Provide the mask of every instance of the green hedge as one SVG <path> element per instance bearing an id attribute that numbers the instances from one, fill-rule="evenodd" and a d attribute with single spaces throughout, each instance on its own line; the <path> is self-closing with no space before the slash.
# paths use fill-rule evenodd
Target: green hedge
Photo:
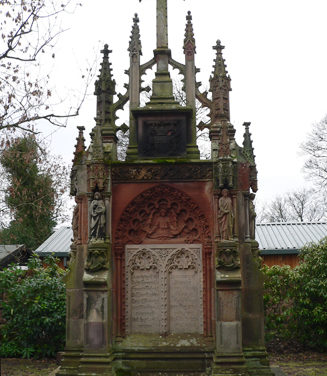
<path id="1" fill-rule="evenodd" d="M 65 337 L 65 286 L 62 280 L 64 271 L 56 265 L 55 259 L 49 257 L 45 261 L 46 268 L 38 258 L 34 257 L 29 261 L 27 270 L 21 270 L 14 265 L 0 272 L 0 305 L 3 321 L 0 328 L 0 357 L 48 357 L 55 356 L 56 352 L 63 348 Z"/>
<path id="2" fill-rule="evenodd" d="M 327 349 L 327 238 L 316 244 L 310 245 L 302 249 L 300 255 L 300 265 L 293 269 L 287 266 L 280 267 L 276 266 L 269 268 L 265 266 L 262 269 L 265 275 L 265 290 L 264 295 L 266 326 L 267 339 L 270 340 L 276 338 L 286 341 L 294 341 L 306 347 L 321 350 Z"/>

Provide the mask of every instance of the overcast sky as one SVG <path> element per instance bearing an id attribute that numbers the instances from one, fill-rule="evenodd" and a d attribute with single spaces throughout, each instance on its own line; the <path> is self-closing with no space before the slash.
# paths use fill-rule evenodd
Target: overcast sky
<path id="1" fill-rule="evenodd" d="M 232 80 L 231 105 L 231 121 L 236 129 L 237 140 L 241 143 L 243 132 L 242 122 L 250 120 L 259 176 L 259 201 L 263 202 L 277 195 L 307 185 L 302 171 L 303 161 L 299 147 L 310 130 L 312 123 L 319 121 L 327 114 L 327 0 L 317 0 L 168 0 L 169 44 L 174 59 L 184 63 L 183 46 L 186 12 L 191 9 L 197 48 L 196 64 L 201 70 L 196 79 L 207 87 L 215 54 L 212 47 L 219 38 L 225 46 L 224 57 Z M 67 101 L 81 90 L 83 85 L 81 77 L 86 66 L 95 62 L 104 43 L 108 43 L 113 52 L 110 56 L 118 89 L 124 92 L 123 84 L 129 80 L 123 71 L 128 68 L 129 58 L 127 50 L 134 12 L 139 14 L 143 52 L 142 63 L 151 59 L 155 45 L 155 0 L 119 0 L 89 0 L 72 15 L 66 17 L 65 24 L 70 29 L 62 34 L 56 46 L 56 57 L 52 75 L 58 92 L 65 93 Z M 76 125 L 84 125 L 88 134 L 94 125 L 95 107 L 95 97 L 90 94 L 78 119 L 71 120 L 67 128 L 59 130 L 50 136 L 53 150 L 64 157 L 66 161 L 71 161 L 76 135 Z"/>

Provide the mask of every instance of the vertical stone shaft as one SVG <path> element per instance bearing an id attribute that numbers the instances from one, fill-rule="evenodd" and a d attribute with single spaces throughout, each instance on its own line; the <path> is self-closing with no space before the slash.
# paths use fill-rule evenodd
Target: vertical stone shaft
<path id="1" fill-rule="evenodd" d="M 185 81 L 186 103 L 187 105 L 193 108 L 194 114 L 193 119 L 191 140 L 192 144 L 196 145 L 196 108 L 195 104 L 196 86 L 195 77 L 196 73 L 195 62 L 195 55 L 196 51 L 195 40 L 193 31 L 192 18 L 190 10 L 186 18 L 187 22 L 186 26 L 184 43 L 185 65 Z"/>
<path id="2" fill-rule="evenodd" d="M 132 29 L 131 38 L 128 50 L 130 54 L 129 86 L 130 109 L 131 108 L 139 107 L 140 103 L 140 84 L 141 80 L 140 73 L 140 56 L 142 55 L 141 46 L 139 24 L 139 19 L 136 13 L 133 19 L 133 25 Z M 133 155 L 137 154 L 137 146 L 136 125 L 134 117 L 131 114 L 130 118 L 129 137 L 129 142 L 128 155 Z"/>
<path id="3" fill-rule="evenodd" d="M 157 0 L 157 47 L 158 49 L 162 48 L 167 49 L 168 47 L 168 25 L 167 4 L 167 0 Z"/>

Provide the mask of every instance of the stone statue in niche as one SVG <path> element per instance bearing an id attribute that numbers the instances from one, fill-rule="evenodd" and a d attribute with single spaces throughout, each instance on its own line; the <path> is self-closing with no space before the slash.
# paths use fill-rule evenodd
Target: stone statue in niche
<path id="1" fill-rule="evenodd" d="M 255 206 L 253 202 L 255 195 L 251 193 L 249 197 L 250 198 L 249 203 L 249 219 L 250 237 L 251 239 L 255 239 L 255 221 L 256 217 Z"/>
<path id="2" fill-rule="evenodd" d="M 227 189 L 222 189 L 222 195 L 218 202 L 219 209 L 218 207 L 218 213 L 219 233 L 222 240 L 232 240 L 233 234 L 233 210 L 232 201 L 228 194 L 229 193 Z"/>
<path id="3" fill-rule="evenodd" d="M 74 245 L 76 245 L 78 241 L 79 225 L 79 207 L 77 204 L 74 208 L 72 223 L 73 237 L 72 241 Z"/>
<path id="4" fill-rule="evenodd" d="M 105 205 L 103 201 L 99 192 L 96 192 L 90 206 L 90 241 L 95 241 L 105 239 L 105 221 L 106 223 L 105 214 Z"/>

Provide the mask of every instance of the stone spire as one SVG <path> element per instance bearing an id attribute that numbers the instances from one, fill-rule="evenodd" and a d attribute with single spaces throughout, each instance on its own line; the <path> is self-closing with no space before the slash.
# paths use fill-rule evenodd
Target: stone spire
<path id="1" fill-rule="evenodd" d="M 112 76 L 111 71 L 111 64 L 109 61 L 109 55 L 112 51 L 108 49 L 108 45 L 105 43 L 104 48 L 101 52 L 103 53 L 103 60 L 101 64 L 100 75 L 99 73 L 98 79 L 95 83 L 95 93 L 94 93 L 97 97 L 97 109 L 96 124 L 103 127 L 107 127 L 114 128 L 115 115 L 113 105 L 113 97 L 116 93 L 115 88 L 116 83 Z"/>
<path id="2" fill-rule="evenodd" d="M 216 50 L 216 57 L 214 67 L 213 65 L 214 70 L 210 79 L 210 90 L 212 93 L 212 100 L 213 104 L 212 109 L 212 117 L 214 121 L 218 121 L 222 119 L 230 120 L 229 92 L 231 90 L 231 86 L 230 84 L 231 80 L 226 69 L 225 61 L 222 55 L 222 50 L 225 48 L 221 44 L 220 40 L 217 40 L 217 44 L 212 48 Z"/>
<path id="3" fill-rule="evenodd" d="M 184 54 L 186 55 L 186 59 L 193 56 L 196 52 L 196 48 L 194 34 L 192 20 L 192 16 L 190 11 L 188 11 L 188 13 L 186 17 L 187 22 L 185 32 L 185 36 L 183 50 L 184 48 Z"/>
<path id="4" fill-rule="evenodd" d="M 85 150 L 85 140 L 83 132 L 86 129 L 82 126 L 78 126 L 79 133 L 77 139 L 76 137 L 77 142 L 75 146 L 74 157 L 72 163 L 73 161 L 73 165 L 80 164 L 78 163 L 82 162 L 83 154 Z"/>
<path id="5" fill-rule="evenodd" d="M 140 37 L 140 31 L 138 23 L 139 23 L 139 19 L 137 14 L 135 12 L 135 15 L 133 19 L 133 24 L 132 29 L 129 46 L 128 51 L 130 52 L 130 56 L 137 55 L 142 55 L 142 47 Z"/>

